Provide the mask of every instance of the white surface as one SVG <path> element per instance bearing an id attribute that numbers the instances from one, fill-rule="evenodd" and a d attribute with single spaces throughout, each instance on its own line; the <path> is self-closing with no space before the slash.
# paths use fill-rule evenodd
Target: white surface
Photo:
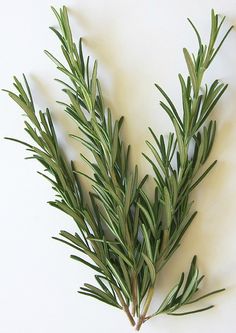
<path id="1" fill-rule="evenodd" d="M 227 24 L 236 23 L 236 0 L 165 1 L 155 0 L 146 1 L 128 0 L 32 1 L 28 0 L 14 1 L 1 2 L 0 24 L 1 38 L 1 56 L 0 67 L 1 87 L 7 88 L 11 87 L 11 77 L 25 72 L 29 78 L 37 103 L 43 108 L 47 106 L 51 107 L 62 131 L 74 127 L 64 116 L 54 101 L 61 98 L 60 87 L 52 80 L 57 74 L 54 67 L 42 52 L 45 48 L 57 53 L 59 49 L 56 39 L 47 28 L 56 22 L 49 8 L 51 4 L 58 6 L 64 4 L 70 7 L 75 35 L 84 37 L 90 54 L 99 60 L 101 77 L 107 101 L 112 108 L 115 116 L 125 115 L 126 124 L 124 134 L 133 147 L 133 160 L 139 164 L 143 174 L 150 170 L 140 153 L 146 149 L 144 142 L 149 135 L 147 129 L 150 124 L 155 131 L 167 133 L 170 127 L 168 119 L 157 103 L 159 96 L 152 83 L 159 82 L 178 102 L 179 90 L 177 72 L 186 72 L 181 50 L 183 46 L 193 48 L 196 43 L 185 17 L 191 17 L 206 37 L 209 30 L 210 11 L 212 7 L 227 17 Z M 1 92 L 0 105 L 1 113 L 0 136 L 1 163 L 0 168 L 1 181 L 0 284 L 0 333 L 20 333 L 133 332 L 123 313 L 78 294 L 76 290 L 85 282 L 92 281 L 92 272 L 68 258 L 71 250 L 49 238 L 57 234 L 59 230 L 65 228 L 73 230 L 72 223 L 66 216 L 45 204 L 53 195 L 48 184 L 36 174 L 38 163 L 22 160 L 26 154 L 23 147 L 2 140 L 2 136 L 12 136 L 24 139 L 23 120 L 17 107 Z M 213 171 L 195 193 L 195 206 L 199 212 L 195 222 L 188 231 L 180 248 L 160 277 L 160 297 L 166 292 L 178 278 L 182 270 L 186 270 L 193 255 L 198 254 L 201 272 L 207 276 L 202 286 L 203 291 L 226 287 L 228 291 L 201 303 L 205 305 L 213 303 L 217 306 L 208 312 L 182 317 L 159 317 L 143 325 L 143 333 L 198 333 L 232 333 L 236 332 L 236 260 L 236 220 L 236 157 L 235 153 L 236 131 L 236 37 L 235 30 L 228 39 L 209 72 L 208 79 L 219 78 L 230 84 L 214 115 L 218 122 L 217 138 L 210 160 L 218 159 L 219 163 Z"/>

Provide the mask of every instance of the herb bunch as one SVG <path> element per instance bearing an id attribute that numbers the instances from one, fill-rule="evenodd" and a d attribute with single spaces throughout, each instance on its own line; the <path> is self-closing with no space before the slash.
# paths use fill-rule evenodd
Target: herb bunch
<path id="1" fill-rule="evenodd" d="M 228 86 L 216 80 L 203 88 L 204 75 L 232 28 L 232 26 L 218 42 L 218 36 L 226 17 L 221 18 L 211 10 L 211 29 L 209 41 L 205 46 L 193 22 L 189 21 L 197 37 L 198 49 L 196 54 L 190 54 L 187 48 L 183 50 L 188 72 L 187 78 L 179 74 L 182 99 L 182 111 L 178 110 L 170 98 L 160 86 L 156 85 L 163 98 L 160 104 L 171 120 L 174 131 L 170 133 L 167 138 L 162 135 L 158 136 L 150 129 L 154 142 L 146 141 L 152 157 L 143 154 L 154 170 L 155 189 L 151 199 L 145 192 L 143 186 L 149 176 L 139 180 L 138 166 L 132 167 L 129 161 L 130 147 L 123 142 L 120 132 L 123 122 L 123 117 L 118 120 L 113 120 L 111 110 L 106 107 L 97 73 L 97 60 L 91 66 L 89 57 L 84 58 L 82 38 L 78 44 L 73 39 L 66 6 L 58 11 L 52 8 L 59 24 L 59 29 L 51 28 L 60 41 L 63 60 L 58 60 L 50 52 L 44 51 L 65 77 L 65 81 L 57 80 L 64 85 L 63 90 L 66 96 L 66 102 L 61 102 L 66 113 L 74 120 L 78 127 L 78 132 L 69 135 L 81 143 L 94 157 L 90 159 L 81 154 L 81 157 L 92 171 L 92 177 L 77 170 L 73 162 L 69 163 L 58 141 L 49 109 L 44 112 L 36 110 L 29 86 L 25 77 L 22 82 L 14 78 L 15 92 L 7 91 L 9 95 L 20 107 L 28 118 L 24 123 L 26 132 L 31 138 L 33 143 L 23 142 L 17 139 L 6 138 L 24 144 L 31 157 L 38 160 L 45 170 L 41 175 L 51 183 L 57 197 L 49 204 L 68 214 L 74 221 L 78 230 L 74 235 L 64 230 L 60 232 L 60 237 L 53 237 L 69 246 L 75 251 L 71 258 L 91 268 L 95 273 L 96 286 L 86 283 L 80 289 L 79 293 L 93 298 L 125 311 L 131 324 L 139 330 L 144 322 L 157 315 L 164 313 L 171 315 L 182 315 L 211 309 L 212 305 L 204 308 L 198 307 L 193 311 L 184 310 L 187 305 L 224 290 L 220 289 L 198 297 L 199 285 L 204 277 L 200 275 L 195 255 L 192 261 L 187 277 L 182 273 L 179 280 L 167 295 L 154 314 L 148 314 L 159 273 L 179 246 L 184 234 L 196 216 L 189 195 L 217 163 L 206 164 L 214 142 L 217 122 L 209 119 L 215 106 Z M 80 177 L 87 177 L 91 183 L 91 191 L 87 200 L 80 182 Z"/>

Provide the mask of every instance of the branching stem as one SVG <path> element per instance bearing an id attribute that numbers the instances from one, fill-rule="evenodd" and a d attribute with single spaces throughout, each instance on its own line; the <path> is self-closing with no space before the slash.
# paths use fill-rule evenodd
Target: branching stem
<path id="1" fill-rule="evenodd" d="M 132 326 L 135 326 L 135 322 L 133 317 L 131 313 L 130 312 L 129 308 L 125 302 L 121 293 L 117 287 L 113 288 L 115 289 L 117 296 L 119 299 L 122 306 L 122 308 L 126 314 Z"/>
<path id="2" fill-rule="evenodd" d="M 136 328 L 137 331 L 139 331 L 141 327 L 144 322 L 149 308 L 154 294 L 154 286 L 150 287 L 150 288 L 148 292 L 144 306 L 143 311 L 138 321 Z"/>

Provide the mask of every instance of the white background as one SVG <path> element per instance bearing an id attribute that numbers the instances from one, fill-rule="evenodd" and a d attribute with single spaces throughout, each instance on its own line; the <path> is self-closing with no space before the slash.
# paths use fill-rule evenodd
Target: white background
<path id="1" fill-rule="evenodd" d="M 50 107 L 61 133 L 76 131 L 74 125 L 65 117 L 55 101 L 63 98 L 60 88 L 52 79 L 58 75 L 53 65 L 42 52 L 46 48 L 58 55 L 59 45 L 47 26 L 55 24 L 55 20 L 50 10 L 50 5 L 68 5 L 76 38 L 83 36 L 89 53 L 100 62 L 99 74 L 104 88 L 107 104 L 112 108 L 114 117 L 125 116 L 125 123 L 124 138 L 133 145 L 132 161 L 139 164 L 142 174 L 150 173 L 150 168 L 141 156 L 141 152 L 146 150 L 145 139 L 149 138 L 147 127 L 151 125 L 156 132 L 166 134 L 171 127 L 167 117 L 158 105 L 159 95 L 152 84 L 158 81 L 179 104 L 180 91 L 176 74 L 186 71 L 182 53 L 183 45 L 195 50 L 196 42 L 186 18 L 191 17 L 206 39 L 209 28 L 211 8 L 227 16 L 227 25 L 236 23 L 236 0 L 199 1 L 122 0 L 32 1 L 27 0 L 1 2 L 0 22 L 1 42 L 0 69 L 0 88 L 10 88 L 13 75 L 20 76 L 23 71 L 28 77 L 37 103 L 41 108 Z M 23 147 L 3 140 L 4 135 L 25 139 L 21 110 L 2 92 L 0 102 L 1 115 L 0 130 L 0 150 L 1 154 L 0 173 L 1 188 L 0 195 L 1 208 L 0 251 L 0 333 L 72 333 L 79 332 L 116 333 L 133 331 L 122 312 L 80 295 L 76 292 L 83 283 L 93 281 L 92 272 L 70 259 L 71 250 L 51 239 L 60 229 L 73 230 L 72 221 L 63 214 L 45 204 L 54 195 L 50 187 L 36 172 L 38 166 L 36 162 L 24 160 L 26 153 Z M 180 333 L 232 333 L 236 332 L 236 240 L 236 156 L 235 152 L 236 132 L 236 34 L 233 30 L 206 77 L 210 80 L 218 77 L 230 85 L 212 117 L 218 121 L 217 137 L 210 160 L 218 159 L 218 163 L 214 170 L 194 193 L 195 206 L 199 213 L 194 223 L 188 231 L 181 246 L 159 278 L 159 290 L 152 307 L 154 309 L 163 296 L 177 280 L 181 272 L 187 269 L 193 255 L 198 254 L 200 270 L 207 276 L 202 285 L 202 293 L 226 286 L 227 291 L 201 303 L 205 306 L 213 303 L 217 306 L 208 312 L 182 317 L 161 316 L 143 325 L 143 332 Z M 79 156 L 79 146 L 66 138 L 73 148 L 70 153 L 74 159 Z"/>

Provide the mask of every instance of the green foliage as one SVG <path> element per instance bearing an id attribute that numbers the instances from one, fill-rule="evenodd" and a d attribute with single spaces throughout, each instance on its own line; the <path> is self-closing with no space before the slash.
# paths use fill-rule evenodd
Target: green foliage
<path id="1" fill-rule="evenodd" d="M 196 215 L 189 198 L 190 193 L 205 177 L 214 166 L 216 161 L 205 167 L 214 142 L 216 127 L 216 121 L 206 122 L 227 86 L 217 80 L 203 89 L 202 84 L 204 74 L 219 50 L 231 28 L 227 31 L 222 40 L 218 43 L 218 35 L 224 19 L 219 22 L 219 16 L 212 11 L 210 39 L 208 45 L 204 45 L 195 26 L 190 22 L 197 36 L 199 47 L 196 55 L 192 55 L 184 48 L 184 55 L 189 75 L 185 78 L 179 73 L 181 91 L 183 115 L 181 116 L 171 99 L 160 86 L 156 85 L 164 100 L 159 103 L 171 120 L 174 131 L 166 138 L 162 135 L 158 136 L 150 129 L 154 143 L 146 141 L 154 159 L 144 154 L 154 171 L 155 187 L 153 197 L 149 198 L 142 188 L 148 176 L 140 181 L 137 166 L 133 168 L 129 162 L 129 148 L 122 140 L 120 132 L 123 122 L 123 118 L 113 121 L 111 111 L 106 108 L 100 83 L 97 76 L 98 70 L 96 60 L 91 66 L 89 56 L 85 60 L 81 38 L 78 45 L 74 41 L 70 27 L 67 11 L 65 7 L 57 11 L 53 8 L 60 29 L 50 28 L 60 40 L 63 58 L 61 62 L 49 52 L 44 51 L 66 78 L 66 82 L 57 80 L 63 84 L 67 102 L 61 102 L 67 114 L 74 120 L 78 127 L 78 133 L 70 134 L 92 153 L 93 159 L 81 156 L 93 173 L 91 177 L 75 169 L 73 161 L 69 164 L 58 142 L 50 112 L 36 111 L 29 87 L 24 75 L 24 84 L 14 77 L 15 92 L 8 91 L 10 97 L 21 107 L 28 119 L 25 123 L 25 129 L 33 143 L 26 143 L 16 139 L 12 139 L 26 146 L 31 158 L 37 159 L 46 171 L 40 174 L 50 182 L 56 194 L 56 200 L 48 202 L 71 217 L 75 221 L 78 231 L 74 234 L 64 231 L 60 231 L 60 237 L 54 238 L 72 247 L 76 252 L 71 258 L 87 266 L 96 272 L 95 278 L 98 286 L 85 284 L 78 293 L 94 298 L 125 311 L 132 325 L 137 317 L 137 330 L 149 318 L 162 313 L 181 315 L 209 309 L 213 306 L 189 312 L 174 312 L 182 307 L 223 290 L 218 290 L 200 297 L 194 298 L 203 277 L 199 277 L 199 271 L 196 265 L 196 256 L 192 262 L 185 284 L 183 272 L 180 280 L 170 291 L 159 308 L 153 315 L 147 316 L 158 274 L 178 247 L 184 234 Z M 92 180 L 92 190 L 89 194 L 90 201 L 85 200 L 80 182 L 81 175 Z M 204 165 L 203 171 L 199 172 Z"/>
<path id="2" fill-rule="evenodd" d="M 169 315 L 184 315 L 192 313 L 204 311 L 209 309 L 213 307 L 212 305 L 207 307 L 187 312 L 182 312 L 178 313 L 174 312 L 183 306 L 196 302 L 201 299 L 209 296 L 215 293 L 223 292 L 226 289 L 220 289 L 207 294 L 199 298 L 192 300 L 192 296 L 193 298 L 196 292 L 197 294 L 199 284 L 203 280 L 204 276 L 199 277 L 199 271 L 196 265 L 196 256 L 194 256 L 189 271 L 186 281 L 184 286 L 184 278 L 185 274 L 183 272 L 177 285 L 172 288 L 163 301 L 159 308 L 152 316 L 162 313 L 166 313 Z"/>

